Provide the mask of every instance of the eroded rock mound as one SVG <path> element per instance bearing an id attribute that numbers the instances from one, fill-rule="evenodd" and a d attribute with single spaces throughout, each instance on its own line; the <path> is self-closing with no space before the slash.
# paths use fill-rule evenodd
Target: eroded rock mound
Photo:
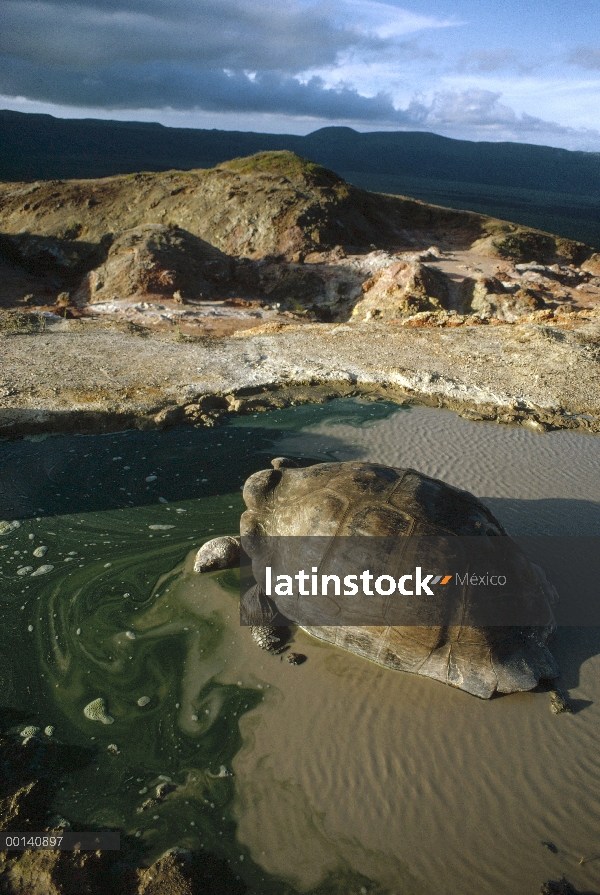
<path id="1" fill-rule="evenodd" d="M 79 302 L 93 302 L 147 296 L 181 300 L 221 297 L 230 288 L 232 280 L 232 259 L 202 239 L 181 228 L 150 224 L 124 231 L 112 243 L 104 263 L 87 274 L 74 297 Z"/>
<path id="2" fill-rule="evenodd" d="M 574 299 L 572 291 L 599 277 L 597 255 L 582 244 L 477 214 L 438 207 L 414 199 L 367 192 L 351 185 L 331 171 L 289 152 L 269 152 L 220 164 L 215 169 L 126 175 L 96 180 L 51 181 L 32 184 L 0 184 L 0 261 L 5 285 L 0 284 L 0 304 L 23 302 L 49 306 L 60 316 L 78 316 L 77 306 L 142 299 L 177 302 L 228 299 L 262 302 L 284 313 L 308 316 L 321 321 L 404 322 L 417 316 L 416 324 L 446 323 L 444 315 L 508 322 Z M 460 252 L 498 261 L 512 269 L 529 265 L 528 281 L 521 292 L 475 262 L 481 276 L 457 278 L 443 266 L 450 256 Z M 591 298 L 600 301 L 599 287 Z M 586 261 L 586 271 L 574 267 Z"/>
<path id="3" fill-rule="evenodd" d="M 385 320 L 409 316 L 424 311 L 435 312 L 449 309 L 449 288 L 447 278 L 436 270 L 428 267 L 418 261 L 409 262 L 398 260 L 381 269 L 372 277 L 364 282 L 361 288 L 362 296 L 354 307 L 352 313 L 354 317 L 367 320 L 374 318 Z"/>

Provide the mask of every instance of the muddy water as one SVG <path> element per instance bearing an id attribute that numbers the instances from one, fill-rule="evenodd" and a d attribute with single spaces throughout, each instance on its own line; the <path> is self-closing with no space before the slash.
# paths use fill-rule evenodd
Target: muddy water
<path id="1" fill-rule="evenodd" d="M 561 629 L 552 642 L 577 713 L 555 717 L 549 711 L 547 693 L 522 694 L 484 702 L 434 682 L 385 670 L 297 633 L 294 647 L 309 657 L 299 668 L 257 649 L 237 621 L 236 573 L 196 577 L 191 569 L 195 548 L 210 536 L 235 532 L 242 507 L 240 484 L 278 454 L 329 459 L 364 459 L 414 467 L 471 490 L 486 501 L 513 534 L 600 534 L 600 439 L 567 432 L 545 434 L 466 421 L 442 411 L 348 400 L 243 418 L 218 429 L 61 438 L 0 444 L 0 519 L 20 520 L 20 527 L 0 537 L 0 600 L 3 624 L 1 670 L 5 726 L 16 734 L 27 724 L 55 726 L 54 737 L 81 749 L 81 765 L 64 778 L 54 809 L 73 823 L 119 827 L 152 859 L 171 846 L 201 848 L 226 858 L 255 893 L 295 891 L 432 893 L 537 892 L 542 880 L 566 874 L 580 888 L 600 891 L 600 774 L 595 757 L 600 726 L 600 637 L 595 629 Z M 82 709 L 101 696 L 114 723 L 87 720 Z M 163 781 L 175 787 L 165 799 L 138 810 Z M 16 575 L 20 567 L 55 566 L 40 576 Z M 49 548 L 43 557 L 32 556 L 38 546 Z M 553 841 L 557 854 L 540 842 Z"/>

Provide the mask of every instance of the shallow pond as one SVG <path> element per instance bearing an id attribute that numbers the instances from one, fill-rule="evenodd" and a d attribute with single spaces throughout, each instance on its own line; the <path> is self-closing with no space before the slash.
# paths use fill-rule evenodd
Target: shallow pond
<path id="1" fill-rule="evenodd" d="M 147 862 L 172 846 L 203 849 L 224 858 L 252 892 L 448 892 L 536 892 L 542 880 L 565 874 L 581 888 L 600 887 L 600 860 L 578 861 L 597 855 L 600 772 L 594 757 L 600 725 L 600 637 L 596 629 L 559 629 L 551 644 L 578 710 L 573 716 L 551 716 L 546 693 L 520 694 L 484 702 L 426 679 L 392 673 L 298 633 L 295 644 L 309 659 L 300 668 L 258 650 L 238 623 L 236 572 L 197 577 L 192 570 L 194 551 L 206 538 L 238 531 L 242 481 L 279 455 L 334 459 L 363 459 L 410 466 L 472 491 L 486 501 L 512 534 L 600 534 L 600 439 L 575 432 L 540 433 L 463 420 L 446 411 L 353 400 L 342 400 L 237 419 L 219 428 L 60 437 L 0 444 L 0 519 L 20 521 L 20 526 L 0 536 L 0 598 L 4 626 L 0 659 L 5 727 L 16 733 L 28 724 L 53 725 L 55 738 L 80 750 L 78 762 L 64 778 L 54 807 L 74 824 L 122 828 Z M 82 708 L 102 696 L 114 723 L 86 719 Z M 163 781 L 174 785 L 167 798 L 138 811 Z M 18 570 L 54 566 L 36 577 Z M 557 855 L 540 844 L 555 841 Z"/>

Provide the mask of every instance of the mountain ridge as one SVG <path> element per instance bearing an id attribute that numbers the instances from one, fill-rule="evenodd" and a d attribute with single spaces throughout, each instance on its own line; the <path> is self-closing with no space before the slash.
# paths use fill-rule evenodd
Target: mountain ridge
<path id="1" fill-rule="evenodd" d="M 399 194 L 450 207 L 472 210 L 600 246 L 600 154 L 515 143 L 479 143 L 457 140 L 426 132 L 358 132 L 346 127 L 323 127 L 306 136 L 233 131 L 172 128 L 156 123 L 108 121 L 97 119 L 58 119 L 48 115 L 0 111 L 0 180 L 19 181 L 98 177 L 174 169 L 209 168 L 235 158 L 263 151 L 289 150 L 331 169 L 358 187 L 393 194 Z"/>

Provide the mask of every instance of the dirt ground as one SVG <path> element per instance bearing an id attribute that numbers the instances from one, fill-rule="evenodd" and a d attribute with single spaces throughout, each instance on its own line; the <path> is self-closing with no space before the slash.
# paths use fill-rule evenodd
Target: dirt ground
<path id="1" fill-rule="evenodd" d="M 227 338 L 194 338 L 123 325 L 106 326 L 90 320 L 55 320 L 42 332 L 35 325 L 0 334 L 0 435 L 10 436 L 49 431 L 102 431 L 132 427 L 166 426 L 181 422 L 213 425 L 223 414 L 249 412 L 345 394 L 363 394 L 449 407 L 467 416 L 548 428 L 577 428 L 600 432 L 600 323 L 571 322 L 561 325 L 545 321 L 511 325 L 444 327 L 392 327 L 382 324 L 298 324 L 268 323 Z"/>

